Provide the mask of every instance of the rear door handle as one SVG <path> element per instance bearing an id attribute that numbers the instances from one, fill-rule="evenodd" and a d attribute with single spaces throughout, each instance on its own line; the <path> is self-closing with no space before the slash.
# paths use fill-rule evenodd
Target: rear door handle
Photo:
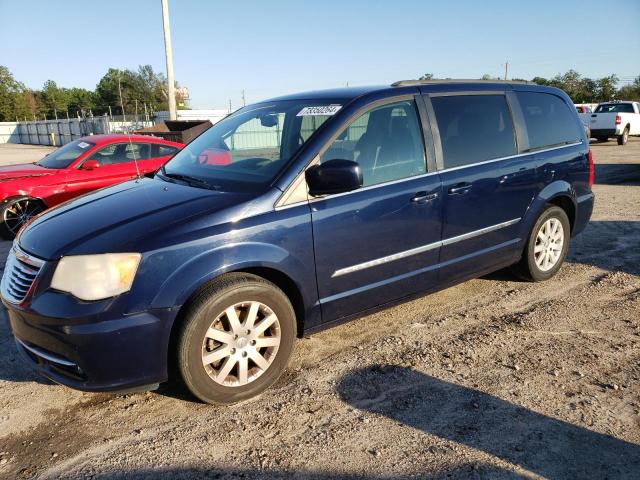
<path id="1" fill-rule="evenodd" d="M 417 192 L 413 198 L 412 197 L 411 202 L 419 204 L 422 204 L 430 202 L 434 200 L 438 197 L 438 193 L 432 193 L 430 194 L 426 192 L 422 191 L 421 192 Z"/>
<path id="2" fill-rule="evenodd" d="M 448 192 L 451 195 L 460 195 L 465 194 L 471 189 L 472 185 L 468 183 L 457 184 L 456 186 L 449 189 Z"/>

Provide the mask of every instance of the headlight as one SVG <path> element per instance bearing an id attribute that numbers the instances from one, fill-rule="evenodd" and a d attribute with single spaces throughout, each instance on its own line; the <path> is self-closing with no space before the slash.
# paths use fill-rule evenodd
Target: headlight
<path id="1" fill-rule="evenodd" d="M 141 257 L 140 253 L 114 253 L 110 254 L 72 256 L 64 257 L 60 260 L 54 274 L 51 285 L 55 289 L 70 293 L 79 299 L 88 301 L 104 299 L 129 291 L 132 285 Z"/>

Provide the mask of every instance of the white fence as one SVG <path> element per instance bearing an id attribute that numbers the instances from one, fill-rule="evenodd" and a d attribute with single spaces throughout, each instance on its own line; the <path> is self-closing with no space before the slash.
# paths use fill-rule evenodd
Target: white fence
<path id="1" fill-rule="evenodd" d="M 152 126 L 153 122 L 148 121 L 110 122 L 106 116 L 80 119 L 69 119 L 23 122 L 0 122 L 0 143 L 16 143 L 40 145 L 53 145 L 60 146 L 82 137 L 89 135 L 130 132 L 137 129 Z"/>

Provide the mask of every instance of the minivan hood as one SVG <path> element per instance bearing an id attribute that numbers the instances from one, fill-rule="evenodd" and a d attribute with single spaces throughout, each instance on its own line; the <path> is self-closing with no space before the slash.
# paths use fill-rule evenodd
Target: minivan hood
<path id="1" fill-rule="evenodd" d="M 0 181 L 4 181 L 28 177 L 36 177 L 54 174 L 55 170 L 45 168 L 35 164 L 19 164 L 0 167 Z"/>
<path id="2" fill-rule="evenodd" d="M 68 255 L 132 251 L 144 251 L 145 245 L 148 249 L 150 241 L 187 223 L 189 219 L 222 210 L 251 198 L 249 194 L 219 192 L 153 179 L 144 178 L 99 190 L 56 207 L 39 216 L 19 234 L 18 241 L 21 248 L 31 254 L 44 259 L 55 259 Z"/>

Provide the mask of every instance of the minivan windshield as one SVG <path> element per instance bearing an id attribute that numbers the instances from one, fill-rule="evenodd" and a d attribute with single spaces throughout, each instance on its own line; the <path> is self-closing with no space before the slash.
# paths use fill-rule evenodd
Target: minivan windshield
<path id="1" fill-rule="evenodd" d="M 606 104 L 601 104 L 596 107 L 595 113 L 634 113 L 634 109 L 632 103 L 608 103 Z"/>
<path id="2" fill-rule="evenodd" d="M 246 106 L 217 123 L 190 143 L 170 160 L 157 174 L 162 180 L 183 182 L 196 187 L 233 192 L 260 192 L 269 185 L 315 132 L 332 116 L 340 110 L 342 102 L 303 100 L 282 100 Z"/>
<path id="3" fill-rule="evenodd" d="M 76 140 L 61 147 L 38 162 L 36 164 L 43 167 L 53 169 L 62 169 L 66 168 L 84 153 L 91 149 L 96 144 L 82 140 Z"/>

